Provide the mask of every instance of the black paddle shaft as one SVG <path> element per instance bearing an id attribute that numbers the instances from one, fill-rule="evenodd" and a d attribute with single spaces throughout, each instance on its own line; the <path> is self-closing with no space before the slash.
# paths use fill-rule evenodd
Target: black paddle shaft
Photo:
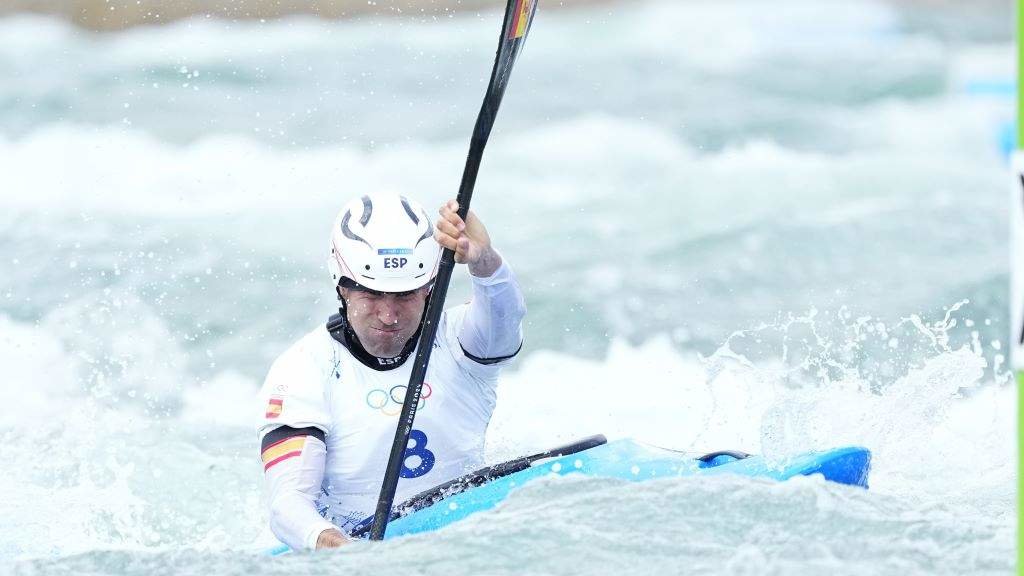
<path id="1" fill-rule="evenodd" d="M 392 508 L 389 521 L 404 517 L 412 513 L 437 504 L 445 499 L 486 484 L 495 480 L 527 469 L 539 461 L 578 453 L 606 443 L 606 438 L 602 435 L 595 435 L 547 451 L 518 458 L 482 468 L 435 486 L 412 497 Z M 366 537 L 371 528 L 373 517 L 367 517 L 350 531 L 350 536 L 359 538 Z"/>
<path id="2" fill-rule="evenodd" d="M 390 515 L 423 384 L 455 262 L 453 251 L 447 248 L 443 251 L 432 291 L 427 301 L 425 317 L 412 369 L 380 493 L 370 534 L 371 540 L 379 540 L 383 538 Z M 487 91 L 477 118 L 457 198 L 459 216 L 466 220 L 481 160 L 514 64 L 528 34 L 537 6 L 537 0 L 508 0 L 501 35 Z"/>

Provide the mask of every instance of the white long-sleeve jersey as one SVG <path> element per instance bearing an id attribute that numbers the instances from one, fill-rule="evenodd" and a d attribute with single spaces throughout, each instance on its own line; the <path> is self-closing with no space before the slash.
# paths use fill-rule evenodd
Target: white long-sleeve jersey
<path id="1" fill-rule="evenodd" d="M 298 341 L 273 363 L 259 396 L 264 410 L 259 429 L 267 487 L 271 530 L 283 542 L 294 549 L 314 548 L 321 532 L 335 526 L 346 533 L 374 512 L 413 361 L 386 372 L 364 366 L 321 325 Z M 497 377 L 506 360 L 517 353 L 522 343 L 521 321 L 525 313 L 524 299 L 510 268 L 504 263 L 489 278 L 473 278 L 473 297 L 469 303 L 445 310 L 440 321 L 396 495 L 396 502 L 482 466 L 484 435 L 495 405 Z"/>

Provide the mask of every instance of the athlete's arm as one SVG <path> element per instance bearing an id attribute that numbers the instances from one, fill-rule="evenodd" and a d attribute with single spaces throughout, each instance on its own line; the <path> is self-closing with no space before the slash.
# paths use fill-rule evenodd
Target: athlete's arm
<path id="1" fill-rule="evenodd" d="M 493 247 L 486 229 L 478 217 L 470 210 L 464 222 L 457 213 L 458 203 L 452 199 L 439 210 L 441 217 L 436 225 L 435 238 L 443 247 L 455 250 L 455 262 L 467 264 L 473 281 L 473 296 L 459 335 L 459 341 L 466 355 L 481 363 L 493 363 L 515 356 L 522 344 L 521 322 L 526 310 L 524 298 L 512 271 Z"/>
<path id="2" fill-rule="evenodd" d="M 317 428 L 297 429 L 282 425 L 266 433 L 262 440 L 262 456 L 267 484 L 271 530 L 277 538 L 295 550 L 339 547 L 347 541 L 335 526 L 320 516 L 316 508 L 316 501 L 323 480 L 326 458 L 325 434 Z"/>
<path id="3" fill-rule="evenodd" d="M 324 397 L 323 380 L 315 347 L 304 338 L 285 351 L 272 365 L 258 396 L 264 409 L 258 426 L 265 480 L 268 494 L 270 529 L 282 542 L 297 550 L 316 548 L 323 532 L 338 529 L 320 516 L 316 506 L 325 474 L 327 448 L 325 442 L 332 421 Z"/>

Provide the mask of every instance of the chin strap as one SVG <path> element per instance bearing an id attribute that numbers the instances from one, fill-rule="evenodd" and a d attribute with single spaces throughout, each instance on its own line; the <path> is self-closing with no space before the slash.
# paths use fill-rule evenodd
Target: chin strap
<path id="1" fill-rule="evenodd" d="M 327 322 L 326 327 L 332 338 L 349 350 L 361 363 L 370 368 L 379 371 L 386 371 L 395 369 L 403 365 L 413 353 L 417 344 L 423 325 L 424 318 L 421 318 L 419 326 L 416 331 L 408 341 L 399 355 L 391 358 L 383 358 L 372 355 L 362 345 L 347 319 L 347 312 L 344 301 L 342 299 L 338 314 L 333 314 Z"/>

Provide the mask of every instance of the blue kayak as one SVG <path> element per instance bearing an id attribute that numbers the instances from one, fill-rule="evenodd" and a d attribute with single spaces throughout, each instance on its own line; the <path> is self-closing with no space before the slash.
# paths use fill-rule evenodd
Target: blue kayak
<path id="1" fill-rule="evenodd" d="M 505 500 L 512 491 L 535 479 L 551 475 L 581 474 L 586 476 L 636 481 L 687 476 L 730 474 L 783 481 L 793 477 L 820 474 L 827 481 L 867 488 L 871 456 L 867 448 L 847 447 L 800 454 L 780 461 L 767 461 L 764 457 L 731 451 L 716 452 L 698 457 L 625 439 L 607 442 L 603 436 L 593 436 L 568 445 L 485 468 L 446 483 L 413 497 L 394 508 L 385 534 L 387 538 L 436 530 L 478 512 L 490 509 Z M 373 517 L 366 519 L 351 532 L 353 537 L 366 537 Z M 289 550 L 285 545 L 273 550 L 270 554 L 279 554 Z"/>

